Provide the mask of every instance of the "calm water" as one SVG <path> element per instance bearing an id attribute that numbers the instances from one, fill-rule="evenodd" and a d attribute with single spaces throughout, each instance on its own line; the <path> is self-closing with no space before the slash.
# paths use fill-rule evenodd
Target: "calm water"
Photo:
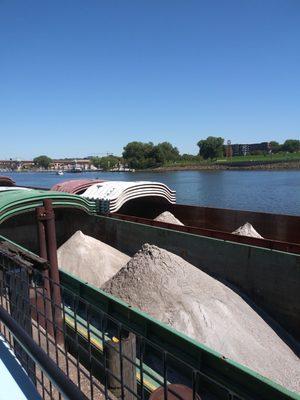
<path id="1" fill-rule="evenodd" d="M 57 182 L 70 179 L 87 177 L 109 180 L 149 180 L 162 182 L 177 191 L 177 202 L 184 204 L 212 206 L 217 207 L 290 214 L 300 215 L 300 171 L 188 171 L 157 173 L 146 172 L 126 173 L 107 173 L 103 172 L 72 174 L 67 172 L 64 176 L 59 176 L 54 173 L 5 173 L 12 178 L 20 185 L 50 187 Z"/>

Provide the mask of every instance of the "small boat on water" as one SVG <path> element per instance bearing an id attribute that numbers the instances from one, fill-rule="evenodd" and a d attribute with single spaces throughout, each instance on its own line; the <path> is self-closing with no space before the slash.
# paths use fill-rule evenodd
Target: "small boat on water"
<path id="1" fill-rule="evenodd" d="M 81 173 L 83 171 L 82 167 L 78 164 L 76 160 L 74 160 L 74 163 L 73 163 L 71 168 L 69 172 L 76 173 Z"/>
<path id="2" fill-rule="evenodd" d="M 74 166 L 70 171 L 70 172 L 75 173 L 81 173 L 82 172 L 82 168 L 78 166 Z"/>
<path id="3" fill-rule="evenodd" d="M 64 175 L 64 172 L 61 170 L 60 170 L 56 172 L 57 175 L 62 176 Z"/>

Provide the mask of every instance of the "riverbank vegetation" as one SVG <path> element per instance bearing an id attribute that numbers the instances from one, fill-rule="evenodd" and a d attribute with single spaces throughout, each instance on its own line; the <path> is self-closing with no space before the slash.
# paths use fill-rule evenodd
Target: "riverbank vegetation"
<path id="1" fill-rule="evenodd" d="M 240 156 L 236 156 L 232 155 L 228 157 L 228 153 L 222 137 L 214 137 L 210 136 L 205 139 L 198 142 L 199 151 L 197 155 L 187 154 L 180 154 L 177 148 L 170 143 L 165 142 L 155 145 L 151 142 L 147 143 L 137 142 L 128 143 L 124 148 L 122 161 L 131 168 L 140 169 L 149 169 L 161 168 L 197 166 L 206 168 L 209 166 L 216 166 L 224 163 L 227 165 L 240 163 L 241 165 L 251 163 L 256 164 L 260 163 L 264 164 L 273 163 L 295 161 L 300 161 L 300 141 L 289 139 L 282 144 L 272 141 L 269 145 L 269 151 L 256 150 L 249 154 Z"/>
<path id="2" fill-rule="evenodd" d="M 290 162 L 300 161 L 300 140 L 288 139 L 282 145 L 274 141 L 270 142 L 268 151 L 255 150 L 249 154 L 235 156 L 229 153 L 222 137 L 213 137 L 211 136 L 198 142 L 199 151 L 197 155 L 189 154 L 180 154 L 177 148 L 168 142 L 164 142 L 156 144 L 149 142 L 146 143 L 134 141 L 129 143 L 124 147 L 122 157 L 109 156 L 96 159 L 92 161 L 96 167 L 107 169 L 113 168 L 121 164 L 129 168 L 140 170 L 155 170 L 189 168 L 195 169 L 196 168 L 202 169 L 217 168 L 223 165 L 227 167 L 249 166 L 273 164 L 282 162 L 286 164 Z"/>
<path id="3" fill-rule="evenodd" d="M 180 154 L 179 149 L 168 142 L 163 142 L 156 144 L 149 142 L 142 142 L 134 141 L 127 144 L 123 149 L 122 156 L 108 155 L 104 157 L 90 157 L 91 164 L 96 168 L 103 170 L 117 170 L 123 168 L 138 170 L 156 170 L 161 171 L 165 170 L 188 169 L 200 169 L 239 168 L 237 167 L 246 168 L 253 167 L 269 169 L 281 163 L 283 168 L 299 168 L 300 160 L 300 140 L 288 139 L 282 144 L 272 140 L 264 150 L 256 149 L 253 151 L 248 151 L 243 155 L 235 155 L 232 149 L 228 152 L 228 145 L 225 146 L 223 137 L 216 137 L 210 136 L 197 142 L 199 149 L 198 154 Z M 37 168 L 48 169 L 52 161 L 49 157 L 44 155 L 34 158 L 34 164 Z"/>
<path id="4" fill-rule="evenodd" d="M 236 162 L 234 163 L 256 162 L 268 162 L 291 161 L 295 161 L 300 160 L 300 152 L 296 152 L 292 153 L 282 151 L 277 153 L 257 154 L 253 154 L 242 156 L 237 156 L 229 158 L 224 157 L 224 158 L 216 160 L 216 163 L 225 163 L 223 162 L 229 163 Z"/>
<path id="5" fill-rule="evenodd" d="M 40 155 L 42 156 L 35 157 L 33 160 L 35 167 L 44 169 L 48 169 L 51 163 L 52 163 L 52 159 L 49 157 L 45 155 Z"/>

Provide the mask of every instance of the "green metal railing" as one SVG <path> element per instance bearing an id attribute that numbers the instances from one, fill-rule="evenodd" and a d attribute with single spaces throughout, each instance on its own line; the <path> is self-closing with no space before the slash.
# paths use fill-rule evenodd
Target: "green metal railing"
<path id="1" fill-rule="evenodd" d="M 177 372 L 184 375 L 192 370 L 197 371 L 202 384 L 210 391 L 220 398 L 226 398 L 230 395 L 243 399 L 279 399 L 294 399 L 300 400 L 300 395 L 292 392 L 251 370 L 225 357 L 181 333 L 154 319 L 142 312 L 129 306 L 120 300 L 94 287 L 64 271 L 60 271 L 61 284 L 66 288 L 116 321 L 129 330 L 151 342 L 154 346 L 158 346 L 173 357 L 181 361 L 177 365 Z M 190 366 L 186 370 L 186 365 Z"/>

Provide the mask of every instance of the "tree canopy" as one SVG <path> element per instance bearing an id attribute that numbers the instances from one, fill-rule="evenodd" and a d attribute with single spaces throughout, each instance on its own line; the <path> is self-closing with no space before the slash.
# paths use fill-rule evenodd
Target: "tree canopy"
<path id="1" fill-rule="evenodd" d="M 283 151 L 289 152 L 291 153 L 295 152 L 300 151 L 300 140 L 292 139 L 288 139 L 283 143 L 282 147 L 281 145 Z"/>
<path id="2" fill-rule="evenodd" d="M 199 155 L 203 157 L 205 159 L 215 159 L 223 156 L 224 146 L 224 139 L 221 137 L 216 137 L 210 136 L 205 139 L 199 141 L 197 144 L 199 147 Z"/>
<path id="3" fill-rule="evenodd" d="M 153 152 L 152 152 L 157 164 L 161 165 L 169 161 L 175 161 L 179 159 L 180 155 L 178 150 L 177 147 L 172 146 L 172 144 L 168 142 L 162 142 L 155 146 L 154 145 Z"/>
<path id="4" fill-rule="evenodd" d="M 39 167 L 44 169 L 48 169 L 51 163 L 52 163 L 52 159 L 49 157 L 45 155 L 41 155 L 39 156 L 34 158 L 33 161 L 35 165 Z"/>
<path id="5" fill-rule="evenodd" d="M 178 149 L 168 142 L 163 142 L 155 145 L 151 142 L 146 143 L 134 141 L 129 143 L 124 147 L 123 156 L 124 160 L 126 161 L 131 168 L 140 169 L 151 168 L 160 166 L 169 161 L 176 161 L 180 156 Z"/>
<path id="6" fill-rule="evenodd" d="M 120 163 L 120 158 L 113 155 L 108 155 L 110 156 L 100 157 L 93 157 L 91 158 L 91 162 L 95 167 L 100 168 L 104 170 L 107 170 L 113 168 Z"/>
<path id="7" fill-rule="evenodd" d="M 281 145 L 276 141 L 270 141 L 270 148 L 272 153 L 276 153 L 280 151 L 281 149 Z"/>

